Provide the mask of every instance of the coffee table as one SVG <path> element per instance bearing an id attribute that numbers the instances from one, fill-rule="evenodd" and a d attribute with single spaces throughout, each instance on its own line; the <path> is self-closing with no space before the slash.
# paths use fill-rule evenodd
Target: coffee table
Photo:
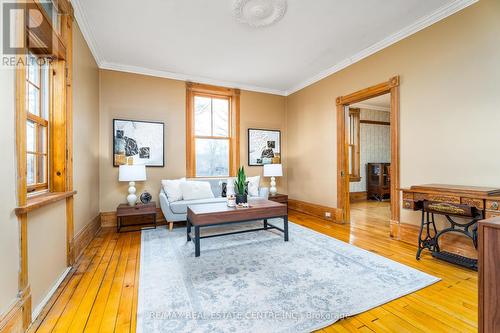
<path id="1" fill-rule="evenodd" d="M 264 199 L 249 199 L 250 208 L 240 208 L 228 207 L 225 202 L 219 203 L 201 204 L 188 206 L 187 215 L 187 241 L 194 240 L 195 246 L 195 257 L 200 257 L 200 239 L 224 236 L 257 231 L 275 229 L 284 233 L 284 241 L 288 241 L 288 221 L 287 206 L 283 204 Z M 219 234 L 212 234 L 204 236 L 200 236 L 200 229 L 203 227 L 230 224 L 257 221 L 263 220 L 263 228 L 255 228 Z M 284 222 L 283 229 L 276 226 L 267 221 L 272 218 L 283 218 Z M 194 235 L 190 232 L 194 226 Z"/>

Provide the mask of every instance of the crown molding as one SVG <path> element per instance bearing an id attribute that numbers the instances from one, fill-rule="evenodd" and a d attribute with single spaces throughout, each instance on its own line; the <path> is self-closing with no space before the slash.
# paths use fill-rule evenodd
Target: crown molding
<path id="1" fill-rule="evenodd" d="M 91 51 L 93 56 L 99 68 L 102 62 L 102 58 L 99 53 L 96 41 L 85 15 L 80 3 L 79 0 L 70 0 L 73 6 L 74 11 L 74 15 L 86 42 Z"/>
<path id="2" fill-rule="evenodd" d="M 432 13 L 423 17 L 412 24 L 374 44 L 350 57 L 343 60 L 333 66 L 298 84 L 287 90 L 286 96 L 290 95 L 335 73 L 379 51 L 401 40 L 442 20 L 479 1 L 480 0 L 457 0 L 438 9 Z"/>
<path id="3" fill-rule="evenodd" d="M 356 103 L 350 106 L 363 109 L 375 110 L 376 111 L 390 112 L 390 108 L 386 107 L 378 106 L 369 104 L 361 103 Z"/>
<path id="4" fill-rule="evenodd" d="M 256 86 L 242 84 L 235 82 L 217 80 L 209 78 L 177 73 L 173 72 L 152 69 L 143 67 L 120 64 L 103 61 L 99 67 L 103 69 L 111 70 L 144 75 L 165 78 L 176 80 L 200 83 L 233 88 L 244 90 L 264 93 L 285 96 L 285 91 Z"/>
<path id="5" fill-rule="evenodd" d="M 337 72 L 415 33 L 479 1 L 480 0 L 457 0 L 440 8 L 432 13 L 418 20 L 414 23 L 391 35 L 352 56 L 341 61 L 329 68 L 298 84 L 287 90 L 281 90 L 218 80 L 173 72 L 151 69 L 138 66 L 119 64 L 105 61 L 100 55 L 95 38 L 87 21 L 79 0 L 70 0 L 73 5 L 75 17 L 85 39 L 94 57 L 99 68 L 165 78 L 186 81 L 191 81 L 214 85 L 224 86 L 238 88 L 244 90 L 266 93 L 284 96 L 288 96 Z"/>

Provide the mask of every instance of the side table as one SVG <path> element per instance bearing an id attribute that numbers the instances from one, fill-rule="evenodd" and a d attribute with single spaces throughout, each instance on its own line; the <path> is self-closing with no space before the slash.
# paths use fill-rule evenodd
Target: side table
<path id="1" fill-rule="evenodd" d="M 284 194 L 276 193 L 278 194 L 272 195 L 270 194 L 268 198 L 268 200 L 284 204 L 288 206 L 288 195 Z"/>
<path id="2" fill-rule="evenodd" d="M 157 227 L 156 214 L 156 202 L 151 202 L 147 204 L 138 204 L 132 207 L 127 204 L 120 204 L 117 208 L 116 212 L 117 220 L 117 232 L 121 232 L 121 228 L 125 227 L 151 225 L 151 224 L 155 225 L 143 229 L 152 229 Z M 147 221 L 146 223 L 137 223 L 137 221 L 140 221 L 140 217 L 151 216 L 154 222 Z M 134 224 L 123 224 L 123 218 L 134 218 Z M 126 230 L 129 231 L 137 231 L 135 230 Z"/>

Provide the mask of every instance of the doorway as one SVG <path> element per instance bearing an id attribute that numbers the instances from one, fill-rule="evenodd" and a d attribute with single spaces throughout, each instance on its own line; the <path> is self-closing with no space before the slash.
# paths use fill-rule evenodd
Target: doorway
<path id="1" fill-rule="evenodd" d="M 399 237 L 400 196 L 398 191 L 399 187 L 399 76 L 395 76 L 386 82 L 337 98 L 337 205 L 342 211 L 343 222 L 348 224 L 351 220 L 351 189 L 364 188 L 360 185 L 363 181 L 366 188 L 371 181 L 373 186 L 377 180 L 381 187 L 377 189 L 370 187 L 373 191 L 368 194 L 368 187 L 366 192 L 367 198 L 375 198 L 381 201 L 379 214 L 384 211 L 384 204 L 391 213 L 386 214 L 390 220 L 390 235 L 395 238 Z M 367 159 L 362 157 L 360 144 L 362 120 L 368 125 L 387 126 L 385 132 L 389 131 L 389 139 L 390 143 L 385 156 L 369 165 Z M 379 115 L 380 120 L 366 119 L 369 112 L 365 111 L 368 101 L 372 104 L 385 103 L 390 111 L 385 116 Z M 358 187 L 350 185 L 358 182 Z M 372 109 L 377 107 L 371 104 Z"/>

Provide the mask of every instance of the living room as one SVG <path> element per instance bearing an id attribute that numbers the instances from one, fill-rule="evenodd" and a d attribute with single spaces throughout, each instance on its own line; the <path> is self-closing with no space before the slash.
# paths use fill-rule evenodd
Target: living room
<path id="1" fill-rule="evenodd" d="M 500 3 L 496 0 L 456 0 L 354 3 L 348 1 L 224 0 L 207 3 L 166 1 L 141 4 L 126 1 L 32 1 L 2 2 L 3 61 L 0 70 L 0 101 L 5 119 L 0 124 L 1 141 L 6 157 L 0 169 L 2 183 L 0 241 L 0 332 L 102 331 L 151 332 L 360 332 L 499 332 L 497 263 L 498 257 L 500 186 L 496 145 L 498 141 Z M 384 214 L 351 204 L 352 180 L 349 147 L 349 110 L 385 96 L 385 124 L 389 137 L 390 166 Z"/>

